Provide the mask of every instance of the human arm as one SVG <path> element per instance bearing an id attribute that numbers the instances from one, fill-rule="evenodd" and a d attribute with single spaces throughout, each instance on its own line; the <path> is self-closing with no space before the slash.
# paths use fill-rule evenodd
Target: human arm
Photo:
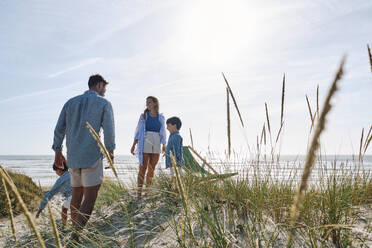
<path id="1" fill-rule="evenodd" d="M 159 135 L 160 133 L 160 141 L 162 145 L 162 150 L 163 156 L 166 152 L 166 138 L 165 121 L 165 117 L 162 115 L 160 115 L 160 119 L 161 127 Z"/>
<path id="2" fill-rule="evenodd" d="M 159 116 L 159 120 L 161 124 L 160 133 L 159 131 L 160 137 L 160 141 L 162 145 L 163 143 L 163 148 L 165 147 L 166 141 L 166 135 L 165 122 L 165 118 L 161 113 Z"/>
<path id="3" fill-rule="evenodd" d="M 46 206 L 47 202 L 48 201 L 49 201 L 61 190 L 63 185 L 64 185 L 65 181 L 66 178 L 62 177 L 59 177 L 51 189 L 51 190 L 46 193 L 43 198 L 40 204 L 39 209 L 36 215 L 37 219 L 38 218 L 40 214 Z"/>
<path id="4" fill-rule="evenodd" d="M 145 115 L 141 114 L 138 121 L 135 131 L 134 140 L 131 148 L 131 152 L 134 156 L 135 152 L 135 147 L 138 143 L 140 136 L 140 132 L 142 128 L 143 130 L 144 120 L 144 116 Z"/>
<path id="5" fill-rule="evenodd" d="M 174 155 L 173 148 L 173 140 L 171 135 L 168 140 L 168 143 L 167 143 L 165 156 L 166 168 L 168 168 L 172 167 L 172 160 L 170 154 Z"/>
<path id="6" fill-rule="evenodd" d="M 65 136 L 66 130 L 66 104 L 65 104 L 62 109 L 57 122 L 54 132 L 54 138 L 52 148 L 55 152 L 55 157 L 54 162 L 56 166 L 62 169 L 63 169 L 63 162 L 66 162 L 66 160 L 62 153 L 62 144 Z"/>
<path id="7" fill-rule="evenodd" d="M 172 153 L 175 158 L 177 165 L 182 164 L 183 159 L 182 152 L 182 148 L 183 140 L 181 136 L 179 135 L 174 135 L 172 141 Z"/>
<path id="8" fill-rule="evenodd" d="M 133 142 L 131 149 L 130 153 L 131 151 L 131 155 L 132 153 L 134 156 L 135 147 L 138 142 L 138 139 L 135 139 Z"/>
<path id="9" fill-rule="evenodd" d="M 110 102 L 109 102 L 105 105 L 103 114 L 102 125 L 104 133 L 104 141 L 106 149 L 108 150 L 112 159 L 113 159 L 113 150 L 114 152 L 116 146 L 115 141 L 115 129 L 114 116 L 112 106 Z"/>

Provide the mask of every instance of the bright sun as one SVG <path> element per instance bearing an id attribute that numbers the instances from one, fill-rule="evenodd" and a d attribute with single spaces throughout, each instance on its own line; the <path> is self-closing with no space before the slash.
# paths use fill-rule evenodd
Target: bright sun
<path id="1" fill-rule="evenodd" d="M 212 65 L 217 65 L 225 62 L 234 60 L 239 56 L 244 56 L 244 52 L 253 47 L 255 43 L 255 37 L 259 31 L 256 21 L 256 16 L 246 1 L 237 0 L 225 1 L 198 1 L 186 10 L 179 23 L 177 34 L 177 50 L 189 58 L 195 63 L 208 63 Z"/>

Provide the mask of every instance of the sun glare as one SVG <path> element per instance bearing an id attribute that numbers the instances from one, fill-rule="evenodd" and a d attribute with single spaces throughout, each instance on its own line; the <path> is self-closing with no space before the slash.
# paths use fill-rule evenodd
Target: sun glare
<path id="1" fill-rule="evenodd" d="M 195 63 L 208 63 L 212 65 L 217 65 L 223 63 L 234 61 L 250 49 L 253 49 L 256 42 L 255 37 L 259 31 L 257 27 L 257 20 L 253 10 L 246 1 L 233 0 L 231 1 L 199 1 L 185 11 L 181 19 L 178 29 L 179 42 L 177 42 L 178 49 Z"/>

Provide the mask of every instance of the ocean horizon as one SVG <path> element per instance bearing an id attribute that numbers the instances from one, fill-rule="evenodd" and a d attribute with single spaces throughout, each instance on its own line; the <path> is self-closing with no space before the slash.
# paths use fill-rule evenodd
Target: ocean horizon
<path id="1" fill-rule="evenodd" d="M 54 155 L 0 155 L 0 165 L 15 172 L 22 173 L 32 178 L 35 183 L 48 187 L 52 185 L 58 177 L 52 169 L 52 165 L 54 161 Z M 293 171 L 293 169 L 301 169 L 306 155 L 281 155 L 279 161 L 280 167 L 274 166 L 270 162 L 270 157 L 266 155 L 266 161 L 264 156 L 260 156 L 260 161 L 258 169 L 262 173 L 269 173 L 283 179 L 287 178 Z M 216 170 L 222 173 L 238 172 L 242 176 L 251 176 L 254 165 L 252 158 L 232 158 L 229 160 L 222 156 L 219 158 L 206 158 Z M 137 180 L 138 166 L 138 161 L 136 157 L 132 155 L 115 155 L 115 168 L 117 169 L 120 180 L 125 183 L 129 184 Z M 322 157 L 322 161 L 330 167 L 335 160 L 337 168 L 342 164 L 347 168 L 353 170 L 358 162 L 358 155 L 327 155 Z M 372 170 L 372 155 L 365 155 L 361 164 L 361 168 L 368 172 L 371 177 Z M 170 173 L 165 168 L 165 162 L 163 157 L 161 156 L 156 168 L 156 174 L 163 173 L 165 174 Z M 110 169 L 105 169 L 104 172 L 105 177 L 115 178 Z M 313 175 L 316 175 L 316 166 L 313 171 Z M 103 164 L 107 166 L 105 159 Z M 266 168 L 265 164 L 269 165 Z"/>

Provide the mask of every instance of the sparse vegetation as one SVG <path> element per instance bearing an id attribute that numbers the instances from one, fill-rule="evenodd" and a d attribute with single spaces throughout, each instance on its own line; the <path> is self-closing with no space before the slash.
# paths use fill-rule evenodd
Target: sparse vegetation
<path id="1" fill-rule="evenodd" d="M 325 102 L 323 109 L 319 110 L 319 91 L 317 87 L 316 111 L 312 114 L 309 100 L 307 99 L 314 135 L 305 162 L 297 164 L 287 164 L 280 162 L 280 153 L 276 154 L 276 145 L 281 136 L 284 120 L 285 76 L 283 80 L 280 128 L 273 145 L 268 108 L 265 102 L 266 122 L 263 126 L 260 143 L 257 135 L 257 150 L 250 160 L 239 161 L 239 156 L 229 156 L 221 167 L 216 167 L 206 158 L 192 146 L 190 150 L 206 169 L 195 169 L 197 161 L 190 155 L 185 161 L 191 165 L 185 167 L 185 173 L 180 173 L 176 167 L 176 183 L 172 186 L 168 176 L 161 174 L 155 178 L 144 199 L 136 200 L 136 188 L 121 183 L 115 172 L 115 168 L 102 144 L 100 146 L 109 161 L 110 166 L 114 171 L 117 181 L 106 180 L 102 186 L 97 202 L 95 211 L 86 228 L 81 232 L 82 242 L 81 247 L 247 247 L 370 247 L 372 243 L 372 171 L 364 170 L 363 159 L 372 138 L 372 126 L 365 137 L 363 128 L 357 159 L 349 163 L 335 159 L 332 164 L 318 156 L 319 136 L 325 126 L 327 113 L 330 109 L 330 98 L 337 88 L 337 83 L 342 73 L 342 62 Z M 37 223 L 47 247 L 55 247 L 58 231 L 51 228 L 47 216 Z M 40 247 L 36 237 L 30 232 L 26 232 L 16 237 L 20 247 Z M 218 174 L 225 167 L 231 169 L 231 164 L 240 164 L 238 177 L 235 173 Z M 227 95 L 232 97 L 242 125 L 243 123 L 229 84 L 223 74 L 227 87 Z M 72 227 L 59 237 L 62 244 L 67 244 Z M 270 146 L 270 160 L 266 160 L 266 154 L 261 154 L 262 146 Z M 14 241 L 9 238 L 5 240 L 7 247 L 14 245 Z M 266 128 L 268 129 L 270 142 L 266 142 Z M 16 186 L 22 191 L 25 181 Z M 33 195 L 39 195 L 37 186 Z M 53 222 L 52 210 L 49 216 Z M 310 174 L 316 169 L 317 175 Z M 5 207 L 7 198 L 3 196 L 4 202 Z M 29 193 L 21 196 L 27 198 Z"/>
<path id="2" fill-rule="evenodd" d="M 38 207 L 38 203 L 42 195 L 42 190 L 33 182 L 31 178 L 23 174 L 7 171 L 7 172 L 17 187 L 24 201 L 31 211 L 36 209 Z M 7 198 L 2 184 L 0 184 L 0 217 L 4 217 L 9 216 L 9 212 L 8 207 Z M 22 212 L 21 207 L 18 202 L 13 192 L 8 188 L 10 198 L 12 205 L 13 212 L 16 214 L 20 214 Z"/>

